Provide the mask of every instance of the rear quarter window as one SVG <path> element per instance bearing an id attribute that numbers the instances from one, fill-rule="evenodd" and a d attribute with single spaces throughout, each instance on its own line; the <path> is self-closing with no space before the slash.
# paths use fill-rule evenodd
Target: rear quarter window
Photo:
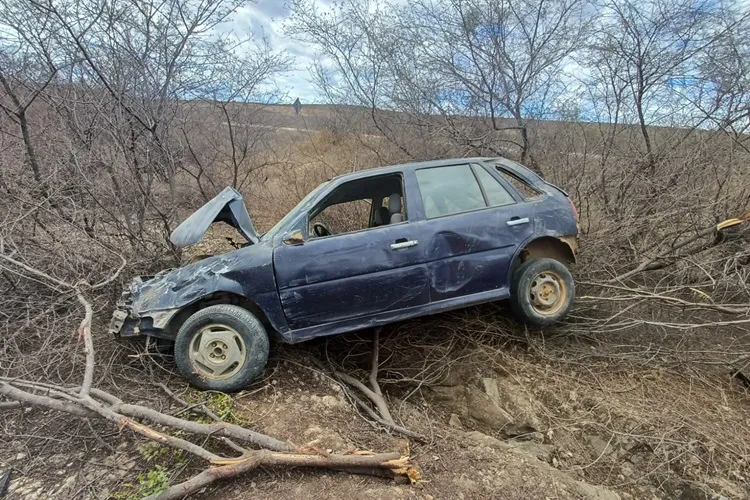
<path id="1" fill-rule="evenodd" d="M 544 194 L 542 192 L 536 189 L 526 182 L 500 167 L 496 167 L 497 170 L 505 180 L 511 184 L 523 197 L 526 200 L 532 200 L 541 198 Z"/>

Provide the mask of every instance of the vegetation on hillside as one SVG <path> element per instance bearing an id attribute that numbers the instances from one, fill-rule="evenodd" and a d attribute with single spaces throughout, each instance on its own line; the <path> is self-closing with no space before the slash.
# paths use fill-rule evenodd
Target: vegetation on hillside
<path id="1" fill-rule="evenodd" d="M 458 468 L 472 464 L 452 440 L 482 439 L 483 446 L 514 455 L 484 434 L 559 448 L 546 453 L 545 478 L 564 466 L 581 480 L 606 485 L 624 494 L 673 496 L 690 486 L 704 492 L 748 491 L 749 457 L 750 265 L 750 13 L 745 2 L 524 0 L 347 1 L 325 9 L 309 0 L 292 1 L 287 35 L 314 48 L 320 58 L 312 73 L 326 106 L 303 108 L 300 116 L 279 105 L 274 79 L 292 66 L 293 58 L 258 38 L 224 29 L 243 2 L 231 0 L 63 0 L 0 0 L 0 328 L 0 459 L 30 453 L 40 462 L 57 448 L 121 457 L 126 442 L 151 440 L 180 451 L 179 463 L 148 464 L 121 482 L 141 485 L 120 492 L 167 490 L 174 497 L 262 465 L 309 465 L 361 471 L 363 466 L 417 480 L 404 455 L 411 454 L 440 491 L 439 475 L 455 471 L 430 457 L 448 453 Z M 192 211 L 229 184 L 243 193 L 259 229 L 267 229 L 319 182 L 345 172 L 417 159 L 495 155 L 521 160 L 570 193 L 581 214 L 582 249 L 575 271 L 580 297 L 569 321 L 553 329 L 532 332 L 506 318 L 501 304 L 388 327 L 381 334 L 379 383 L 396 423 L 414 431 L 427 442 L 402 442 L 382 436 L 391 430 L 370 417 L 347 442 L 351 449 L 387 448 L 390 454 L 330 453 L 316 442 L 300 444 L 322 430 L 307 419 L 297 386 L 276 387 L 276 368 L 244 397 L 196 396 L 170 375 L 171 365 L 155 352 L 111 339 L 105 325 L 121 288 L 132 277 L 179 264 L 185 257 L 169 244 L 168 234 Z M 275 352 L 278 370 L 318 391 L 335 391 L 309 403 L 331 422 L 357 416 L 335 402 L 336 372 L 367 378 L 371 340 L 354 336 Z M 497 385 L 511 394 L 516 386 L 531 400 L 508 425 L 497 425 L 471 401 L 486 401 Z M 67 495 L 106 496 L 101 474 Z M 220 230 L 196 254 L 230 248 Z M 296 418 L 274 418 L 281 393 Z M 620 479 L 623 457 L 626 448 L 636 474 Z M 257 395 L 257 404 L 249 410 L 240 402 Z M 40 471 L 12 465 L 30 476 Z"/>

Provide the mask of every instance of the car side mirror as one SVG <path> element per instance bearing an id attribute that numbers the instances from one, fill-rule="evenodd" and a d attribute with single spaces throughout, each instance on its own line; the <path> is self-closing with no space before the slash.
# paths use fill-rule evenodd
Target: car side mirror
<path id="1" fill-rule="evenodd" d="M 304 237 L 300 229 L 292 232 L 285 235 L 283 239 L 283 243 L 287 245 L 302 245 L 304 242 Z"/>

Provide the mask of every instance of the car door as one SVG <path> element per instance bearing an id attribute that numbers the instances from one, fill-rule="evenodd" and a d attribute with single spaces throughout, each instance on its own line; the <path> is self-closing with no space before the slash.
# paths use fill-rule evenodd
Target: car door
<path id="1" fill-rule="evenodd" d="M 425 265 L 425 252 L 420 240 L 419 225 L 409 220 L 409 199 L 418 194 L 413 188 L 405 190 L 406 220 L 356 231 L 315 238 L 307 237 L 301 245 L 280 245 L 274 251 L 274 266 L 280 298 L 288 324 L 294 330 L 355 319 L 364 324 L 368 318 L 390 311 L 426 305 L 429 301 L 428 271 Z M 331 189 L 341 189 L 341 184 Z"/>
<path id="2" fill-rule="evenodd" d="M 491 299 L 507 294 L 509 282 L 508 270 L 513 256 L 519 244 L 531 236 L 533 228 L 531 210 L 527 204 L 521 203 L 521 197 L 495 173 L 480 164 L 464 164 L 419 169 L 415 173 L 421 196 L 425 220 L 423 235 L 430 272 L 430 289 L 431 303 L 471 295 Z"/>

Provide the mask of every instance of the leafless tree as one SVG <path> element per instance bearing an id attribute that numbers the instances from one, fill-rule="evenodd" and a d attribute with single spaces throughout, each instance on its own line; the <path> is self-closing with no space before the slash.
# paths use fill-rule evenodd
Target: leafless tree
<path id="1" fill-rule="evenodd" d="M 273 77 L 288 68 L 288 57 L 251 36 L 219 29 L 242 2 L 224 0 L 114 3 L 104 0 L 57 2 L 29 0 L 3 0 L 2 9 L 12 22 L 4 25 L 1 40 L 5 48 L 0 65 L 3 91 L 0 101 L 24 142 L 26 163 L 44 197 L 54 204 L 56 191 L 67 197 L 75 191 L 77 202 L 97 207 L 83 216 L 91 234 L 97 229 L 119 234 L 133 247 L 156 255 L 167 242 L 179 207 L 176 185 L 178 173 L 193 172 L 196 158 L 185 140 L 198 141 L 215 117 L 188 112 L 197 102 L 222 103 L 225 126 L 214 130 L 214 157 L 200 159 L 203 169 L 206 161 L 216 162 L 215 169 L 231 163 L 230 183 L 238 187 L 247 186 L 249 170 L 273 160 L 257 156 L 270 129 L 247 127 L 233 101 L 274 100 Z M 30 117 L 57 117 L 55 141 L 46 140 L 44 152 L 36 144 L 43 123 Z M 206 187 L 199 176 L 194 184 L 203 197 L 210 197 L 223 186 Z M 54 171 L 55 191 L 47 194 L 47 186 Z M 166 182 L 170 196 L 155 196 Z"/>
<path id="2" fill-rule="evenodd" d="M 394 73 L 391 65 L 396 43 L 400 35 L 393 25 L 392 11 L 375 2 L 348 0 L 325 11 L 314 2 L 306 0 L 295 0 L 291 5 L 291 15 L 287 25 L 287 33 L 320 49 L 321 56 L 312 69 L 312 76 L 319 89 L 329 102 L 361 106 L 365 108 L 376 131 L 398 147 L 409 158 L 415 154 L 406 146 L 388 111 L 396 108 L 393 98 Z"/>
<path id="3" fill-rule="evenodd" d="M 282 73 L 290 67 L 290 58 L 284 54 L 272 50 L 266 40 L 251 43 L 252 49 L 233 57 L 225 55 L 217 59 L 201 87 L 195 90 L 195 99 L 182 106 L 180 131 L 186 159 L 177 166 L 194 179 L 198 190 L 205 201 L 228 184 L 240 191 L 247 186 L 254 171 L 279 163 L 279 158 L 269 154 L 273 149 L 272 144 L 276 125 L 270 116 L 264 112 L 265 104 L 272 104 L 280 99 L 280 93 L 269 80 L 269 76 Z M 214 126 L 206 126 L 206 116 L 211 116 Z M 201 134 L 194 133 L 201 125 L 203 129 Z"/>
<path id="4" fill-rule="evenodd" d="M 739 146 L 748 152 L 748 132 L 750 128 L 750 67 L 747 62 L 750 55 L 750 18 L 746 10 L 740 5 L 730 2 L 721 12 L 717 23 L 720 34 L 716 39 L 698 58 L 699 73 L 693 85 L 685 90 L 686 97 L 694 104 L 701 116 L 708 119 L 715 126 L 729 134 Z"/>
<path id="5" fill-rule="evenodd" d="M 697 5 L 693 2 L 678 0 L 650 0 L 636 3 L 628 0 L 613 0 L 603 5 L 596 35 L 589 48 L 595 54 L 590 66 L 615 97 L 614 118 L 635 121 L 639 126 L 644 148 L 644 165 L 652 175 L 655 171 L 658 152 L 648 125 L 664 123 L 665 118 L 676 111 L 677 102 L 671 98 L 675 95 L 673 89 L 690 83 L 689 73 L 697 55 L 706 50 L 717 37 L 712 20 L 714 15 L 713 6 L 708 3 Z"/>
<path id="6" fill-rule="evenodd" d="M 587 36 L 590 28 L 590 20 L 585 1 L 568 0 L 507 2 L 503 0 L 458 0 L 447 2 L 416 2 L 406 16 L 401 16 L 403 29 L 412 40 L 410 47 L 418 47 L 416 57 L 425 68 L 437 74 L 436 91 L 432 93 L 432 100 L 446 111 L 483 119 L 484 129 L 499 132 L 516 130 L 518 139 L 510 141 L 518 147 L 520 160 L 525 163 L 532 162 L 528 120 L 552 117 L 554 102 L 564 89 L 562 73 L 572 54 Z"/>
<path id="7" fill-rule="evenodd" d="M 25 163 L 31 170 L 33 177 L 43 197 L 49 197 L 47 186 L 49 172 L 42 166 L 36 147 L 38 139 L 33 132 L 29 114 L 30 107 L 36 102 L 57 77 L 58 63 L 52 59 L 50 52 L 53 34 L 48 18 L 35 20 L 19 14 L 18 4 L 3 1 L 0 6 L 7 15 L 6 26 L 0 33 L 0 42 L 4 49 L 0 52 L 0 83 L 3 93 L 0 97 L 0 109 L 12 120 L 21 136 L 25 152 Z"/>
<path id="8" fill-rule="evenodd" d="M 290 32 L 317 45 L 323 55 L 315 73 L 321 90 L 334 102 L 346 101 L 369 107 L 377 123 L 377 108 L 399 111 L 409 116 L 413 125 L 442 130 L 457 143 L 480 152 L 484 149 L 495 154 L 506 153 L 508 145 L 517 148 L 520 159 L 525 162 L 530 159 L 531 142 L 527 121 L 552 116 L 554 102 L 564 89 L 562 72 L 572 53 L 580 47 L 590 28 L 590 17 L 586 3 L 581 0 L 567 0 L 508 2 L 501 0 L 465 0 L 430 2 L 413 2 L 401 7 L 351 0 L 330 12 L 322 12 L 308 1 L 299 0 L 293 4 Z"/>

